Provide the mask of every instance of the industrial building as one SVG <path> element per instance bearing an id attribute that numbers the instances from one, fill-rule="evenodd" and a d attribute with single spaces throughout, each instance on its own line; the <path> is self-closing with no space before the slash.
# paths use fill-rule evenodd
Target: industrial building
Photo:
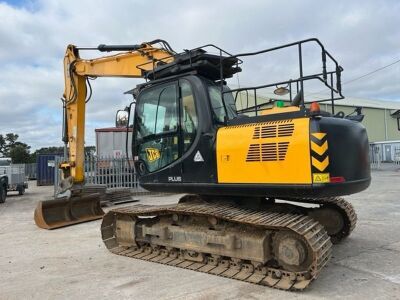
<path id="1" fill-rule="evenodd" d="M 110 127 L 112 128 L 101 128 L 95 129 L 96 137 L 96 148 L 97 156 L 102 157 L 108 157 L 117 158 L 126 157 L 126 143 L 127 133 L 126 128 Z M 129 150 L 132 140 L 132 130 L 130 128 L 128 138 L 128 144 Z M 131 151 L 128 150 L 128 154 L 131 158 Z"/>
<path id="2" fill-rule="evenodd" d="M 362 112 L 365 116 L 362 122 L 367 129 L 370 142 L 374 142 L 395 141 L 400 140 L 400 134 L 398 121 L 400 117 L 400 101 L 376 100 L 352 97 L 347 97 L 344 99 L 335 101 L 334 109 L 335 114 L 342 110 L 345 115 L 351 114 L 358 107 L 362 107 Z M 236 102 L 238 110 L 254 105 L 254 96 L 250 94 L 246 95 L 243 93 L 237 96 Z M 272 93 L 262 93 L 261 95 L 257 94 L 257 104 L 267 103 L 273 100 L 282 100 L 288 102 L 287 98 L 277 96 Z M 330 102 L 321 102 L 320 105 L 322 110 L 332 112 Z M 313 95 L 311 94 L 308 98 L 306 94 L 306 102 L 311 102 Z M 315 100 L 318 101 L 319 96 L 315 96 Z"/>
<path id="3" fill-rule="evenodd" d="M 362 107 L 362 112 L 365 116 L 362 122 L 367 129 L 369 140 L 371 144 L 371 155 L 374 156 L 376 160 L 387 162 L 400 161 L 400 130 L 399 126 L 400 110 L 400 101 L 390 101 L 365 99 L 350 97 L 346 97 L 345 99 L 337 101 L 335 105 L 335 111 L 343 111 L 346 115 L 354 111 L 356 107 Z M 330 110 L 330 105 L 324 104 L 326 110 Z"/>
<path id="4" fill-rule="evenodd" d="M 362 112 L 365 116 L 362 122 L 367 129 L 370 142 L 379 142 L 400 140 L 400 132 L 398 126 L 398 122 L 400 107 L 400 101 L 375 100 L 349 97 L 335 102 L 335 112 L 342 111 L 347 115 L 354 111 L 356 107 L 362 107 Z M 326 104 L 321 104 L 326 110 L 330 111 L 330 105 Z"/>

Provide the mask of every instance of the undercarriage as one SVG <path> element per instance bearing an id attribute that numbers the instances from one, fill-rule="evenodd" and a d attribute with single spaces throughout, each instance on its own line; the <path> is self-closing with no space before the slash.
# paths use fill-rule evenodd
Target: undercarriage
<path id="1" fill-rule="evenodd" d="M 288 203 L 277 203 L 274 198 L 249 206 L 240 204 L 252 202 L 204 197 L 196 195 L 187 195 L 182 198 L 178 204 L 152 206 L 138 205 L 111 210 L 104 216 L 101 230 L 104 243 L 111 252 L 121 255 L 198 271 L 286 290 L 301 290 L 307 287 L 319 274 L 331 257 L 332 242 L 336 243 L 350 234 L 356 224 L 356 216 L 351 204 L 340 198 L 308 199 L 284 199 L 304 203 L 315 204 L 319 207 L 305 207 Z"/>

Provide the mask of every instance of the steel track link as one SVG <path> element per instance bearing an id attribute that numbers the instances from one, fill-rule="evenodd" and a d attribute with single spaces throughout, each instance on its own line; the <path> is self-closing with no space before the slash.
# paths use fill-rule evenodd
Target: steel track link
<path id="1" fill-rule="evenodd" d="M 139 205 L 111 210 L 104 216 L 102 226 L 102 238 L 107 248 L 113 253 L 124 256 L 150 261 L 230 278 L 284 290 L 303 290 L 316 278 L 331 257 L 332 244 L 323 226 L 308 216 L 302 215 L 256 211 L 240 208 L 229 204 L 203 203 L 180 203 L 182 204 L 153 206 Z M 235 258 L 225 258 L 219 261 L 210 258 L 204 263 L 185 259 L 179 255 L 179 249 L 169 249 L 156 245 L 149 245 L 139 246 L 134 243 L 128 246 L 123 246 L 118 243 L 115 232 L 115 224 L 117 217 L 127 215 L 133 218 L 160 215 L 169 215 L 171 214 L 194 215 L 208 217 L 213 217 L 230 222 L 260 227 L 278 232 L 282 230 L 290 230 L 300 235 L 312 252 L 312 262 L 307 270 L 296 272 L 271 267 L 264 265 L 256 268 L 250 264 L 237 264 Z"/>
<path id="2" fill-rule="evenodd" d="M 356 225 L 357 221 L 357 215 L 354 208 L 352 204 L 341 197 L 331 197 L 327 198 L 304 198 L 290 199 L 290 201 L 308 203 L 319 204 L 323 207 L 324 206 L 330 206 L 338 210 L 342 215 L 344 219 L 344 228 L 338 233 L 332 236 L 331 237 L 332 243 L 336 244 L 340 242 L 344 239 L 348 237 L 354 229 Z"/>

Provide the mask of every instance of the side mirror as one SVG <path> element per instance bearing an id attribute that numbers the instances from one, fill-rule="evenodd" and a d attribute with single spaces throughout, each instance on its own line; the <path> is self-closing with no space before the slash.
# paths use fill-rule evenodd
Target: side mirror
<path id="1" fill-rule="evenodd" d="M 128 124 L 128 117 L 129 113 L 125 110 L 118 110 L 116 114 L 116 117 L 115 126 L 120 128 L 122 127 L 126 127 Z"/>

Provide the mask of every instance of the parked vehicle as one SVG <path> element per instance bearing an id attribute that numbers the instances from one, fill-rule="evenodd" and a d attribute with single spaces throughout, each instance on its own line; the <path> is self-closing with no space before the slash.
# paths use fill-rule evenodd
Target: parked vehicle
<path id="1" fill-rule="evenodd" d="M 0 158 L 0 203 L 4 203 L 6 199 L 8 191 L 18 191 L 19 195 L 23 195 L 28 187 L 28 184 L 26 180 L 25 173 L 25 168 L 24 164 L 12 164 L 11 158 Z"/>

